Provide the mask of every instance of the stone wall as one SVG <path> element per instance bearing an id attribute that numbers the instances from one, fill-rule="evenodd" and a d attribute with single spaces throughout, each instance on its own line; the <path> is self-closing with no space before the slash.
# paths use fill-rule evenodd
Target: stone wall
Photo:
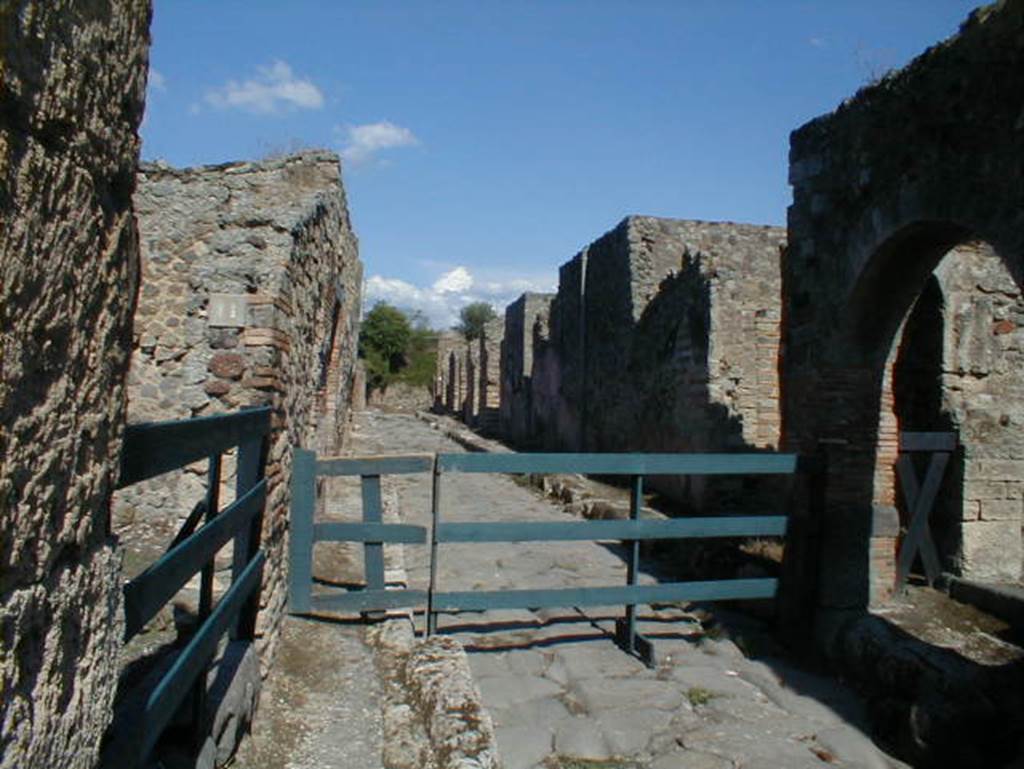
<path id="1" fill-rule="evenodd" d="M 788 216 L 790 244 L 784 263 L 785 348 L 783 429 L 786 449 L 828 455 L 830 469 L 821 528 L 821 573 L 818 601 L 826 615 L 886 600 L 891 592 L 895 533 L 886 513 L 895 502 L 891 471 L 897 447 L 891 406 L 884 399 L 886 373 L 914 307 L 943 257 L 958 245 L 984 243 L 997 255 L 1018 287 L 1024 275 L 1024 223 L 1019 210 L 1024 193 L 1024 2 L 1010 0 L 973 12 L 957 36 L 930 49 L 905 68 L 857 94 L 834 113 L 812 121 L 791 135 L 790 178 L 795 197 Z M 1000 454 L 977 460 L 993 477 L 966 484 L 965 497 L 976 500 L 992 499 L 1004 520 L 985 520 L 977 506 L 972 527 L 984 540 L 1009 536 L 1017 526 L 1018 490 L 1006 481 L 1019 478 L 1024 416 L 1017 375 L 1009 369 L 994 390 L 963 399 L 968 413 L 979 408 L 974 426 L 959 429 L 965 469 L 985 443 Z M 977 317 L 989 325 L 986 345 L 1003 352 L 1021 346 L 1015 291 L 997 290 Z M 954 311 L 945 316 L 961 329 L 974 313 Z M 979 283 L 966 292 L 970 303 L 983 300 L 987 291 Z M 943 376 L 952 392 L 952 364 Z M 951 305 L 969 306 L 953 295 Z"/>
<path id="2" fill-rule="evenodd" d="M 439 413 L 446 411 L 454 412 L 456 395 L 454 391 L 456 374 L 452 370 L 452 354 L 464 346 L 465 341 L 460 333 L 453 331 L 443 331 L 438 333 L 437 342 L 436 367 L 432 391 L 434 398 L 433 410 Z"/>
<path id="3" fill-rule="evenodd" d="M 461 418 L 467 425 L 475 426 L 479 411 L 480 348 L 478 344 L 467 343 L 461 352 L 462 363 L 462 397 L 460 405 Z"/>
<path id="4" fill-rule="evenodd" d="M 504 335 L 501 351 L 499 420 L 499 432 L 511 445 L 520 446 L 527 444 L 534 431 L 532 421 L 532 378 L 535 343 L 534 339 L 535 329 L 538 324 L 545 327 L 554 294 L 525 293 L 506 308 L 504 320 Z"/>
<path id="5" fill-rule="evenodd" d="M 347 210 L 337 155 L 325 152 L 309 152 L 259 163 L 237 163 L 180 170 L 149 164 L 141 168 L 136 201 L 142 245 L 142 287 L 134 331 L 129 394 L 129 421 L 162 420 L 236 411 L 249 406 L 270 405 L 275 410 L 267 472 L 270 485 L 262 539 L 268 554 L 258 629 L 263 669 L 270 663 L 285 599 L 285 540 L 288 516 L 291 446 L 311 447 L 322 453 L 337 453 L 344 438 L 352 395 L 360 306 L 361 268 Z M 205 462 L 188 471 L 161 477 L 118 493 L 114 516 L 115 528 L 140 568 L 167 543 L 205 488 Z M 233 499 L 234 463 L 229 456 L 223 473 L 222 505 Z"/>
<path id="6" fill-rule="evenodd" d="M 500 389 L 502 353 L 505 323 L 503 318 L 495 318 L 485 324 L 480 338 L 472 343 L 478 346 L 479 369 L 478 376 L 478 386 L 479 390 L 478 403 L 477 429 L 487 435 L 497 435 L 499 430 L 499 413 L 501 397 Z"/>
<path id="7" fill-rule="evenodd" d="M 781 279 L 779 261 L 786 234 L 779 228 L 740 224 L 629 217 L 561 268 L 559 291 L 551 305 L 549 340 L 539 336 L 533 355 L 532 388 L 534 443 L 550 448 L 589 451 L 707 451 L 778 447 L 780 422 L 778 372 Z M 653 479 L 654 485 L 698 510 L 710 505 L 703 479 Z M 519 307 L 511 305 L 509 324 L 516 328 Z"/>
<path id="8" fill-rule="evenodd" d="M 111 713 L 123 627 L 120 606 L 120 556 L 108 536 L 107 508 L 117 474 L 124 419 L 130 331 L 138 280 L 138 243 L 132 204 L 148 59 L 150 6 L 148 0 L 100 0 L 86 4 L 55 0 L 0 2 L 0 327 L 0 623 L 3 651 L 0 662 L 0 767 L 7 769 L 92 768 Z"/>

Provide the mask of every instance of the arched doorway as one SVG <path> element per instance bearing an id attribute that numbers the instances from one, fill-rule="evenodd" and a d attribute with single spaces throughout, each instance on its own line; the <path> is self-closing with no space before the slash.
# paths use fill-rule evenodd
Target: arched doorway
<path id="1" fill-rule="evenodd" d="M 1024 554 L 1021 529 L 1024 506 L 1024 441 L 1014 420 L 1024 407 L 1024 302 L 1019 288 L 991 247 L 979 241 L 965 242 L 950 250 L 941 260 L 902 323 L 886 363 L 880 406 L 880 436 L 892 431 L 950 431 L 958 436 L 958 447 L 948 467 L 929 522 L 944 570 L 959 576 L 986 581 L 1016 581 L 1021 577 Z M 897 493 L 890 451 L 878 451 L 876 473 L 876 502 L 895 504 L 900 510 L 900 522 L 904 530 L 909 521 L 901 493 Z"/>

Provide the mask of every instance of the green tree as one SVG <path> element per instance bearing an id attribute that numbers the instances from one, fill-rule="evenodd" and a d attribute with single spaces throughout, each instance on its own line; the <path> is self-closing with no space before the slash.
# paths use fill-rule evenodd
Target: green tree
<path id="1" fill-rule="evenodd" d="M 413 331 L 407 316 L 394 306 L 382 301 L 376 303 L 363 320 L 360 333 L 359 354 L 365 361 L 368 385 L 373 388 L 381 388 L 393 381 L 406 363 L 406 357 Z"/>
<path id="2" fill-rule="evenodd" d="M 468 340 L 479 339 L 483 334 L 484 327 L 487 322 L 496 318 L 497 314 L 492 305 L 485 302 L 474 302 L 462 308 L 459 315 L 460 321 L 452 328 L 459 332 Z"/>

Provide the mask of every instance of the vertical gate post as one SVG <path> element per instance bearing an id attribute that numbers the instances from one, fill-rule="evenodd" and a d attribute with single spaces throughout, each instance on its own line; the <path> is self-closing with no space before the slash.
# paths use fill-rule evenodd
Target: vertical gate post
<path id="1" fill-rule="evenodd" d="M 650 668 L 655 665 L 653 644 L 636 631 L 636 604 L 626 604 L 625 615 L 616 622 L 616 642 L 629 653 L 636 653 Z M 637 586 L 639 576 L 640 540 L 631 540 L 624 542 L 627 549 L 627 585 Z M 635 521 L 639 520 L 643 502 L 643 476 L 635 475 L 631 480 L 630 520 Z"/>
<path id="2" fill-rule="evenodd" d="M 439 455 L 435 453 L 432 477 L 432 485 L 431 508 L 432 517 L 430 561 L 430 574 L 427 600 L 426 633 L 428 637 L 437 631 L 437 618 L 434 609 L 434 596 L 436 588 L 437 576 L 438 548 L 438 528 L 440 515 L 441 472 L 440 468 Z"/>
<path id="3" fill-rule="evenodd" d="M 289 547 L 289 609 L 292 614 L 309 612 L 311 607 L 312 563 L 313 551 L 313 525 L 316 491 L 316 454 L 312 451 L 296 448 L 293 453 Z"/>

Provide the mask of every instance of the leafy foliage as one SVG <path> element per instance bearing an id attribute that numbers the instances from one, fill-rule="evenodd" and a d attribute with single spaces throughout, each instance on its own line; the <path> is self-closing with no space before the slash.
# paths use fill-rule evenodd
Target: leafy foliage
<path id="1" fill-rule="evenodd" d="M 434 374 L 436 357 L 436 335 L 428 326 L 424 317 L 419 313 L 406 314 L 401 310 L 385 302 L 377 302 L 363 319 L 360 336 L 359 351 L 367 371 L 367 384 L 372 389 L 383 389 L 393 382 L 400 381 L 419 386 L 429 386 Z"/>
<path id="2" fill-rule="evenodd" d="M 485 302 L 474 302 L 460 309 L 460 321 L 453 328 L 460 333 L 468 340 L 473 340 L 481 337 L 486 323 L 496 318 L 497 314 L 493 306 Z"/>

